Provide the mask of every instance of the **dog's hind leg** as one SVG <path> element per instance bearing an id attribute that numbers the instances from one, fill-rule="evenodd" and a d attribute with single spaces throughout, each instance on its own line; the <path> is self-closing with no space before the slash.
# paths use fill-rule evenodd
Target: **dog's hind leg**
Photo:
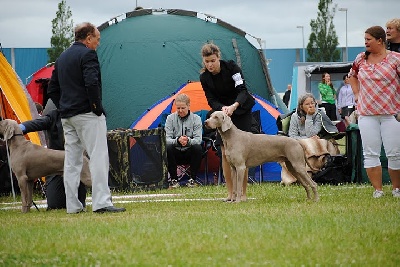
<path id="1" fill-rule="evenodd" d="M 306 171 L 305 166 L 297 164 L 296 166 L 293 166 L 291 162 L 290 161 L 286 161 L 286 166 L 290 173 L 299 181 L 306 191 L 307 195 L 307 199 L 311 200 L 312 198 L 311 193 L 311 189 L 312 189 L 314 196 L 314 201 L 318 201 L 319 197 L 317 191 L 317 186 L 315 182 L 309 177 Z"/>
<path id="2" fill-rule="evenodd" d="M 248 174 L 248 168 L 246 168 L 244 173 L 243 180 L 243 185 L 242 190 L 241 201 L 247 201 L 247 193 L 248 177 L 249 179 Z"/>

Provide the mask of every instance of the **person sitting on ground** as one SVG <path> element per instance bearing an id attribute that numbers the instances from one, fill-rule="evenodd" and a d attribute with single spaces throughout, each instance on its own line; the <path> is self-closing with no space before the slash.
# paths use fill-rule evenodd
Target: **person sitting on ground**
<path id="1" fill-rule="evenodd" d="M 58 150 L 64 150 L 64 137 L 60 114 L 53 102 L 49 99 L 41 117 L 33 120 L 23 122 L 19 125 L 24 134 L 31 132 L 46 130 L 48 141 L 48 148 Z M 62 175 L 51 175 L 46 177 L 45 182 L 45 191 L 47 202 L 47 210 L 56 209 L 66 209 L 66 200 L 65 189 Z M 85 206 L 86 193 L 87 191 L 85 186 L 81 181 L 78 190 L 78 198 L 84 208 Z"/>
<path id="2" fill-rule="evenodd" d="M 188 163 L 190 164 L 190 178 L 187 186 L 194 186 L 197 173 L 201 163 L 202 153 L 202 149 L 201 145 L 202 139 L 202 124 L 200 116 L 190 112 L 190 98 L 185 94 L 178 94 L 175 100 L 176 112 L 172 113 L 167 116 L 165 126 L 167 149 L 168 169 L 171 179 L 171 187 L 179 187 L 179 182 L 177 176 L 177 164 Z"/>
<path id="3" fill-rule="evenodd" d="M 332 138 L 332 136 L 338 133 L 338 129 L 336 127 L 325 113 L 317 109 L 317 102 L 312 94 L 307 93 L 300 97 L 298 101 L 298 106 L 296 112 L 291 115 L 291 117 L 288 135 L 293 138 L 298 139 L 312 138 L 317 139 L 321 138 L 328 139 Z"/>

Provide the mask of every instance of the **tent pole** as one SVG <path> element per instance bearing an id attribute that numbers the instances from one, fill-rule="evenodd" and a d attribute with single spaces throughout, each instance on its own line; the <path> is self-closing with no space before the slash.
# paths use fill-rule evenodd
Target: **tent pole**
<path id="1" fill-rule="evenodd" d="M 6 141 L 6 148 L 7 158 L 10 174 L 10 179 L 12 191 L 13 197 L 14 202 L 16 202 L 16 196 L 14 187 L 13 178 L 10 161 L 10 158 L 8 146 L 8 140 L 4 140 Z M 4 105 L 3 101 L 4 99 L 3 92 L 0 86 L 0 93 L 1 99 L 0 108 L 1 112 L 0 110 L 1 119 L 4 119 L 3 109 Z"/>
<path id="2" fill-rule="evenodd" d="M 235 52 L 236 58 L 236 62 L 238 66 L 242 69 L 241 63 L 241 59 L 239 50 L 237 44 L 237 42 L 235 38 L 232 39 L 232 44 Z"/>
<path id="3" fill-rule="evenodd" d="M 268 93 L 269 93 L 271 101 L 272 100 L 274 100 L 276 106 L 278 106 L 278 105 L 275 98 L 276 93 L 274 89 L 273 88 L 267 65 L 263 50 L 262 49 L 258 49 L 259 54 L 261 61 L 263 72 L 266 80 Z"/>

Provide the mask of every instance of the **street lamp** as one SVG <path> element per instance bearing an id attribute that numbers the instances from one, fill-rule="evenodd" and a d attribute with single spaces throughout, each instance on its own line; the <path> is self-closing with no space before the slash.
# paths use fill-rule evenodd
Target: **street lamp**
<path id="1" fill-rule="evenodd" d="M 345 11 L 346 15 L 346 44 L 345 57 L 343 59 L 346 63 L 348 60 L 348 39 L 347 35 L 348 37 L 347 22 L 347 14 L 348 8 L 339 8 L 339 11 Z"/>
<path id="2" fill-rule="evenodd" d="M 305 50 L 304 35 L 304 26 L 297 26 L 297 28 L 301 28 L 302 30 L 302 41 L 303 49 L 302 47 L 303 51 L 303 62 L 305 62 Z"/>

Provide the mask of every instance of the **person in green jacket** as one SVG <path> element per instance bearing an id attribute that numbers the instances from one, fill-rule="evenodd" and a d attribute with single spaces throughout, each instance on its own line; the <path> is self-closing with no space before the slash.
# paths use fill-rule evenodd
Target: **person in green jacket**
<path id="1" fill-rule="evenodd" d="M 318 84 L 318 88 L 321 96 L 321 102 L 320 107 L 324 107 L 326 115 L 331 119 L 329 120 L 335 121 L 337 120 L 336 109 L 335 101 L 336 97 L 336 92 L 331 81 L 330 74 L 325 72 L 322 76 L 322 82 Z"/>

